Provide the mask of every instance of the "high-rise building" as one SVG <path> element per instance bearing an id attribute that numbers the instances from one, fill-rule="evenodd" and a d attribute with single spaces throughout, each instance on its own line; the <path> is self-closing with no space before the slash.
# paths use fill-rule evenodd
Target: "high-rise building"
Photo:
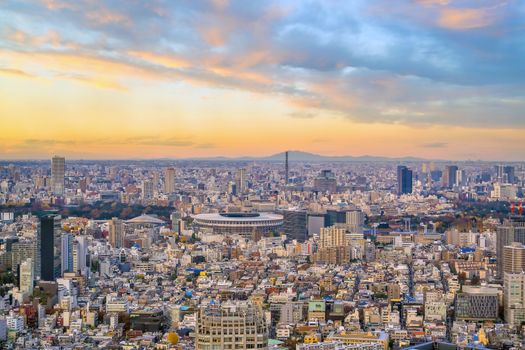
<path id="1" fill-rule="evenodd" d="M 506 218 L 502 225 L 497 226 L 496 239 L 496 250 L 497 264 L 498 276 L 503 279 L 504 265 L 504 247 L 510 245 L 514 242 L 525 244 L 525 219 L 521 217 L 514 217 L 507 220 Z"/>
<path id="2" fill-rule="evenodd" d="M 287 150 L 285 153 L 285 183 L 288 184 L 289 182 L 289 153 Z"/>
<path id="3" fill-rule="evenodd" d="M 525 272 L 518 273 L 504 273 L 504 283 L 503 293 L 504 314 L 505 322 L 512 326 L 520 326 L 525 320 Z"/>
<path id="4" fill-rule="evenodd" d="M 405 166 L 401 165 L 397 167 L 397 192 L 399 195 L 412 193 L 412 179 L 413 175 L 412 170 L 411 170 Z"/>
<path id="5" fill-rule="evenodd" d="M 144 200 L 148 200 L 153 198 L 154 194 L 154 186 L 152 181 L 150 180 L 144 180 L 142 184 L 142 199 Z"/>
<path id="6" fill-rule="evenodd" d="M 124 244 L 123 245 L 124 237 L 124 232 L 123 221 L 115 217 L 109 221 L 109 241 L 110 245 L 114 248 L 122 248 Z"/>
<path id="7" fill-rule="evenodd" d="M 318 192 L 328 192 L 333 193 L 337 192 L 337 183 L 335 175 L 331 170 L 322 170 L 320 174 L 314 179 L 314 190 Z"/>
<path id="8" fill-rule="evenodd" d="M 345 228 L 341 228 L 334 226 L 323 228 L 320 229 L 320 241 L 319 245 L 321 249 L 326 248 L 346 246 L 347 245 L 346 238 L 346 232 Z"/>
<path id="9" fill-rule="evenodd" d="M 525 270 L 525 245 L 518 242 L 514 242 L 509 245 L 503 248 L 503 273 L 519 273 Z"/>
<path id="10" fill-rule="evenodd" d="M 448 188 L 453 188 L 456 183 L 456 179 L 458 168 L 456 165 L 447 165 L 445 168 L 443 175 L 443 187 Z"/>
<path id="11" fill-rule="evenodd" d="M 33 286 L 35 278 L 34 272 L 33 261 L 31 258 L 27 258 L 20 266 L 20 273 L 19 280 L 20 292 L 25 295 L 31 295 L 33 292 Z"/>
<path id="12" fill-rule="evenodd" d="M 85 275 L 87 271 L 87 241 L 86 236 L 76 236 L 73 245 L 73 272 L 78 273 L 82 275 Z"/>
<path id="13" fill-rule="evenodd" d="M 515 169 L 513 166 L 507 165 L 508 166 L 502 165 L 495 165 L 496 179 L 498 182 L 503 183 L 514 183 L 516 178 L 515 177 Z"/>
<path id="14" fill-rule="evenodd" d="M 309 212 L 308 217 L 307 229 L 309 237 L 313 236 L 315 234 L 320 234 L 320 229 L 325 226 L 325 214 L 321 213 L 310 213 Z"/>
<path id="15" fill-rule="evenodd" d="M 170 167 L 165 169 L 164 186 L 164 192 L 167 193 L 171 193 L 175 192 L 175 169 Z"/>
<path id="16" fill-rule="evenodd" d="M 283 219 L 284 221 L 283 226 L 283 230 L 286 235 L 288 239 L 295 239 L 302 242 L 308 239 L 307 222 L 307 212 L 302 210 L 285 210 L 283 213 Z"/>
<path id="17" fill-rule="evenodd" d="M 73 236 L 69 233 L 62 233 L 61 242 L 62 245 L 61 250 L 62 254 L 61 269 L 61 273 L 68 272 L 74 272 L 73 269 Z"/>
<path id="18" fill-rule="evenodd" d="M 236 189 L 237 193 L 242 194 L 246 192 L 247 188 L 246 173 L 246 169 L 241 167 L 238 171 L 236 179 Z"/>
<path id="19" fill-rule="evenodd" d="M 61 276 L 62 271 L 61 267 L 62 257 L 62 242 L 61 238 L 62 234 L 61 225 L 61 216 L 49 215 L 41 218 L 40 221 L 40 248 L 41 270 L 41 279 L 45 281 L 54 281 Z"/>
<path id="20" fill-rule="evenodd" d="M 65 157 L 53 156 L 51 163 L 51 184 L 52 192 L 56 195 L 63 195 L 65 191 Z"/>
<path id="21" fill-rule="evenodd" d="M 346 224 L 347 230 L 353 233 L 363 233 L 364 219 L 364 213 L 360 210 L 351 210 L 346 212 Z"/>
<path id="22" fill-rule="evenodd" d="M 487 287 L 463 286 L 462 292 L 458 293 L 457 296 L 455 306 L 455 311 L 456 319 L 460 320 L 481 321 L 495 321 L 498 317 L 498 302 L 499 300 L 498 289 Z"/>
<path id="23" fill-rule="evenodd" d="M 15 272 L 20 264 L 21 265 L 24 260 L 28 258 L 31 258 L 33 262 L 33 273 L 35 277 L 40 277 L 41 273 L 40 256 L 40 250 L 39 246 L 40 242 L 38 240 L 24 241 L 20 241 L 12 243 L 11 252 L 11 260 L 12 268 Z"/>
<path id="24" fill-rule="evenodd" d="M 197 314 L 197 320 L 195 330 L 195 350 L 201 350 L 228 349 L 268 349 L 268 329 L 264 312 L 257 306 L 250 302 L 242 301 L 232 301 L 219 304 L 212 304 L 199 307 Z"/>

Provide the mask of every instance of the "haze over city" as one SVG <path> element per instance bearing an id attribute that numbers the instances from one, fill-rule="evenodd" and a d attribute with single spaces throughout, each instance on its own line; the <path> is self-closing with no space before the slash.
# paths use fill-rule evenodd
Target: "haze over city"
<path id="1" fill-rule="evenodd" d="M 523 160 L 525 71 L 521 64 L 525 60 L 524 3 L 520 1 L 413 0 L 387 1 L 159 1 L 65 1 L 61 0 L 5 1 L 0 8 L 0 114 L 2 121 L 0 153 L 5 159 L 47 159 L 51 153 L 78 159 L 175 158 L 222 156 L 265 156 L 291 148 L 326 155 L 367 155 L 397 157 L 412 156 L 433 159 Z"/>

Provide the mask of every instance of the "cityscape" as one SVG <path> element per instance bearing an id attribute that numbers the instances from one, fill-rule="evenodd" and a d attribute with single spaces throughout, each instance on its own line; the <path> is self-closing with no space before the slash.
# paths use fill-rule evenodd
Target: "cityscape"
<path id="1" fill-rule="evenodd" d="M 190 0 L 3 0 L 0 9 L 0 350 L 244 350 L 400 350 L 525 349 L 525 69 L 525 2 L 509 0 Z"/>
<path id="2" fill-rule="evenodd" d="M 116 348 L 123 349 L 425 349 L 434 344 L 456 344 L 463 348 L 522 348 L 525 316 L 525 217 L 522 209 L 525 164 L 458 163 L 378 161 L 350 162 L 296 161 L 305 154 L 290 151 L 276 155 L 274 160 L 114 161 L 77 161 L 54 155 L 50 161 L 1 162 L 0 174 L 1 234 L 0 340 L 5 348 L 38 349 Z"/>

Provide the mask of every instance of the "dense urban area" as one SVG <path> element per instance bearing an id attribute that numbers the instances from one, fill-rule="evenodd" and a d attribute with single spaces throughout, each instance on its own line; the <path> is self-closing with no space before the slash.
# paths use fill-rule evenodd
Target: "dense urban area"
<path id="1" fill-rule="evenodd" d="M 269 349 L 326 350 L 449 349 L 464 348 L 525 349 L 525 221 L 522 204 L 525 181 L 525 163 L 423 161 L 419 160 L 323 161 L 297 160 L 297 152 L 286 152 L 271 160 L 232 160 L 83 161 L 54 156 L 51 160 L 0 162 L 0 349 Z"/>

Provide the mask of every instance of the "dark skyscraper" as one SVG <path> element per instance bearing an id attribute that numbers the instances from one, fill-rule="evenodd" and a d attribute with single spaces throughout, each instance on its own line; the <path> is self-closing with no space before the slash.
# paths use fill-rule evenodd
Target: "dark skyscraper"
<path id="1" fill-rule="evenodd" d="M 307 212 L 300 210 L 287 210 L 283 212 L 284 223 L 283 225 L 283 229 L 288 239 L 295 239 L 302 242 L 308 239 L 307 224 Z"/>
<path id="2" fill-rule="evenodd" d="M 285 153 L 285 183 L 288 184 L 289 182 L 289 153 L 287 150 Z"/>
<path id="3" fill-rule="evenodd" d="M 445 167 L 445 170 L 443 174 L 443 187 L 449 188 L 453 188 L 456 183 L 458 167 L 455 165 L 449 165 Z"/>
<path id="4" fill-rule="evenodd" d="M 41 270 L 41 279 L 45 281 L 55 281 L 57 277 L 61 277 L 61 244 L 62 246 L 61 237 L 61 232 L 60 217 L 58 216 L 49 215 L 41 218 L 40 223 L 40 248 Z"/>
<path id="5" fill-rule="evenodd" d="M 399 195 L 404 194 L 412 193 L 412 170 L 409 169 L 405 166 L 400 165 L 397 169 L 397 191 Z"/>

